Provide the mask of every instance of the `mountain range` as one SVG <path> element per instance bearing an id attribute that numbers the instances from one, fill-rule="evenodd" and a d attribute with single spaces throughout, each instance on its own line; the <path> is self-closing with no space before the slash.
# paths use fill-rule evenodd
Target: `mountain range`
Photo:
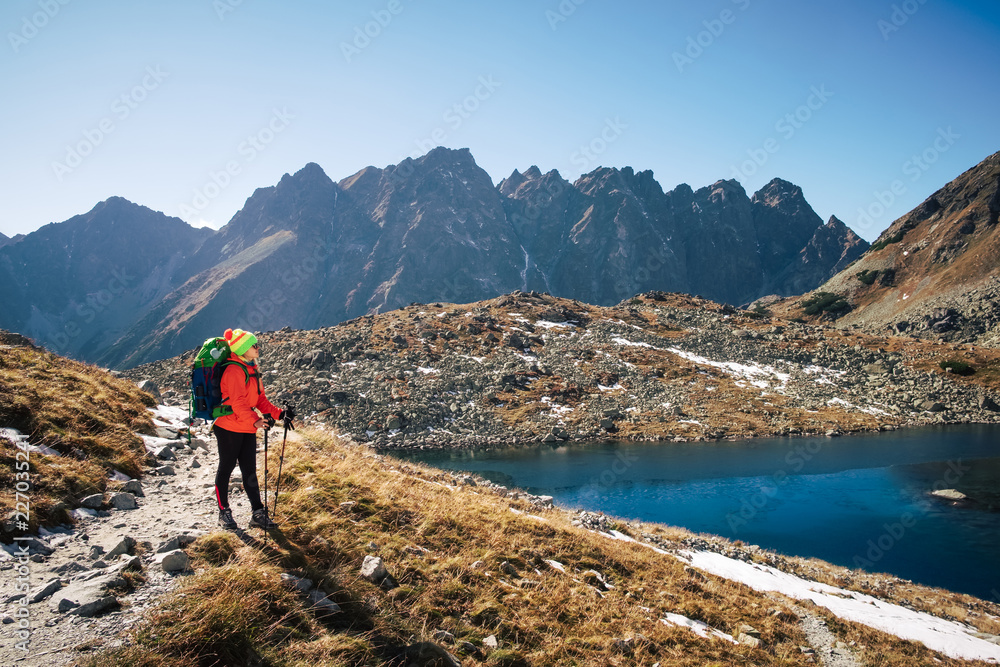
<path id="1" fill-rule="evenodd" d="M 750 197 L 737 181 L 723 180 L 697 190 L 683 184 L 666 193 L 650 172 L 600 167 L 570 183 L 556 171 L 516 170 L 496 186 L 467 149 L 438 148 L 421 157 L 383 168 L 368 167 L 336 183 L 314 162 L 255 193 L 219 232 L 193 228 L 182 221 L 114 196 L 85 214 L 46 226 L 19 239 L 0 240 L 0 326 L 26 335 L 63 354 L 113 367 L 128 367 L 180 353 L 233 326 L 254 330 L 321 327 L 418 302 L 473 302 L 517 290 L 534 290 L 598 305 L 610 305 L 650 289 L 687 293 L 741 305 L 767 294 L 787 296 L 812 290 L 863 254 L 869 245 L 833 216 L 825 225 L 795 185 L 776 178 Z"/>

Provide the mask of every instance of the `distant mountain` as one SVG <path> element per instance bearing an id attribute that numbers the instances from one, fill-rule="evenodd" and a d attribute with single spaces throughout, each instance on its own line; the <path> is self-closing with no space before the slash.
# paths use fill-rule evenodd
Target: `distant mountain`
<path id="1" fill-rule="evenodd" d="M 178 218 L 172 218 L 116 196 L 98 204 L 89 212 L 61 223 L 49 224 L 13 243 L 0 247 L 0 327 L 20 332 L 55 351 L 91 361 L 115 342 L 143 313 L 180 285 L 182 274 L 179 270 L 186 256 L 212 234 L 211 230 L 194 229 Z"/>
<path id="2" fill-rule="evenodd" d="M 541 291 L 598 305 L 610 305 L 651 289 L 697 294 L 717 301 L 742 304 L 768 293 L 789 294 L 814 287 L 867 247 L 841 223 L 824 226 L 795 185 L 776 179 L 751 198 L 736 181 L 721 181 L 695 192 L 685 184 L 666 194 L 648 170 L 599 168 L 571 184 L 554 171 L 543 174 L 536 166 L 513 174 L 496 186 L 467 150 L 435 149 L 423 156 L 383 168 L 368 167 L 336 183 L 312 162 L 273 186 L 256 190 L 230 222 L 214 235 L 159 214 L 117 216 L 117 245 L 92 244 L 85 249 L 97 267 L 108 271 L 126 248 L 136 248 L 134 261 L 149 284 L 132 300 L 118 298 L 62 351 L 115 367 L 126 367 L 183 352 L 234 325 L 253 330 L 320 327 L 418 302 L 473 302 L 517 290 Z M 19 310 L 0 324 L 43 340 L 64 342 L 62 328 L 79 318 L 81 299 L 103 286 L 94 268 L 77 264 L 81 250 L 58 250 L 86 228 L 88 238 L 107 238 L 101 224 L 73 219 L 0 251 L 0 276 L 16 287 L 18 275 L 33 271 L 38 285 L 12 293 Z M 113 198 L 80 218 L 106 220 L 102 206 L 136 206 Z M 65 298 L 53 285 L 71 281 L 83 291 Z M 55 257 L 43 262 L 36 249 L 50 246 Z M 141 243 L 159 225 L 157 243 Z"/>
<path id="3" fill-rule="evenodd" d="M 846 325 L 858 325 L 873 331 L 906 333 L 949 340 L 1000 344 L 1000 189 L 1000 153 L 995 153 L 936 192 L 915 209 L 892 223 L 859 261 L 839 272 L 816 290 L 841 296 L 848 305 L 841 310 L 822 316 Z M 784 306 L 791 313 L 796 313 L 800 308 L 797 300 Z"/>
<path id="4" fill-rule="evenodd" d="M 542 282 L 528 280 L 526 287 L 601 305 L 609 305 L 640 292 L 657 289 L 692 293 L 722 302 L 743 304 L 765 294 L 800 294 L 802 286 L 815 286 L 833 274 L 838 262 L 854 260 L 868 245 L 842 224 L 825 231 L 821 220 L 806 202 L 799 187 L 776 178 L 750 199 L 737 181 L 721 181 L 696 191 L 684 184 L 665 194 L 649 170 L 636 174 L 631 168 L 617 169 L 600 168 L 569 184 L 555 170 L 543 175 L 535 166 L 522 174 L 516 171 L 498 186 L 506 210 L 531 261 L 526 275 Z M 809 252 L 810 244 L 825 242 L 825 253 Z"/>
<path id="5" fill-rule="evenodd" d="M 18 234 L 13 237 L 8 237 L 1 233 L 0 234 L 0 247 L 14 243 L 19 241 L 24 238 L 25 234 Z"/>

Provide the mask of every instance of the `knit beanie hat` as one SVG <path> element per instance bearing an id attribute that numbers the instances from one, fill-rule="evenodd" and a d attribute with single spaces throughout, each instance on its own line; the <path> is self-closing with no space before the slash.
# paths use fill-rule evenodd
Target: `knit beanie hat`
<path id="1" fill-rule="evenodd" d="M 235 354 L 242 356 L 254 345 L 258 342 L 256 337 L 253 333 L 247 332 L 241 329 L 227 329 L 224 335 L 225 339 L 228 343 L 231 351 Z"/>

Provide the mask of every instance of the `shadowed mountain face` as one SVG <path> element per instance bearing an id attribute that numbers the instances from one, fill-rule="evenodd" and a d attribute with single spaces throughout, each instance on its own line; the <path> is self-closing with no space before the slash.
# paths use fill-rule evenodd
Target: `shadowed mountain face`
<path id="1" fill-rule="evenodd" d="M 688 292 L 719 301 L 743 304 L 763 295 L 802 293 L 801 286 L 815 286 L 831 275 L 838 263 L 853 261 L 868 245 L 842 224 L 824 226 L 796 186 L 776 178 L 751 199 L 736 181 L 721 181 L 696 191 L 684 184 L 665 194 L 650 172 L 601 168 L 570 184 L 553 171 L 544 175 L 534 166 L 522 174 L 516 171 L 498 187 L 505 208 L 541 282 L 528 282 L 528 287 L 604 306 L 651 289 Z"/>
<path id="2" fill-rule="evenodd" d="M 553 170 L 545 174 L 535 167 L 513 174 L 496 186 L 467 150 L 437 149 L 418 159 L 380 169 L 370 166 L 336 184 L 312 162 L 272 187 L 258 189 L 225 227 L 213 234 L 116 198 L 103 203 L 85 216 L 45 228 L 0 251 L 0 280 L 11 308 L 0 315 L 0 325 L 58 346 L 57 335 L 89 295 L 102 289 L 116 258 L 128 255 L 127 268 L 138 276 L 131 297 L 116 297 L 65 352 L 114 367 L 126 367 L 182 352 L 231 327 L 261 330 L 319 327 L 417 302 L 471 302 L 518 290 L 537 290 L 604 306 L 652 289 L 685 292 L 729 303 L 745 303 L 768 293 L 790 294 L 813 288 L 867 247 L 841 223 L 823 226 L 796 186 L 776 179 L 751 198 L 736 181 L 721 181 L 696 191 L 684 184 L 665 194 L 651 172 L 600 168 L 570 183 Z M 52 288 L 70 282 L 77 290 L 69 295 Z M 27 272 L 34 276 L 31 286 L 21 284 Z"/>
<path id="3" fill-rule="evenodd" d="M 182 283 L 186 276 L 182 268 L 186 257 L 197 249 L 212 232 L 204 229 L 194 229 L 182 221 L 134 204 L 122 198 L 113 197 L 97 205 L 89 212 L 58 224 L 50 224 L 0 249 L 0 327 L 18 331 L 61 353 L 93 361 L 140 317 Z"/>
<path id="4" fill-rule="evenodd" d="M 897 220 L 885 231 L 860 260 L 825 282 L 820 289 L 845 297 L 853 308 L 837 320 L 845 325 L 856 324 L 881 333 L 889 331 L 962 341 L 1000 344 L 1000 223 L 1000 153 L 995 153 L 936 192 L 915 209 Z"/>

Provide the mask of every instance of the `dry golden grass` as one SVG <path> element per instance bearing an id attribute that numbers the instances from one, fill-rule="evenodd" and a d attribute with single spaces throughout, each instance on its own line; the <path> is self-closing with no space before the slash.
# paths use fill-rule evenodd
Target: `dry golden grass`
<path id="1" fill-rule="evenodd" d="M 146 408 L 154 405 L 153 399 L 130 382 L 121 380 L 98 368 L 63 358 L 43 350 L 25 346 L 2 346 L 0 350 L 0 425 L 17 429 L 29 437 L 31 443 L 45 445 L 58 451 L 63 456 L 47 456 L 32 452 L 29 457 L 30 507 L 31 530 L 36 530 L 39 525 L 52 525 L 68 521 L 67 510 L 76 507 L 80 497 L 106 490 L 109 473 L 113 468 L 134 477 L 140 477 L 146 452 L 136 431 L 152 432 L 152 419 Z M 0 487 L 12 489 L 15 483 L 16 448 L 3 438 L 0 442 Z M 0 499 L 0 512 L 6 513 L 14 508 L 15 498 L 5 493 Z"/>
<path id="2" fill-rule="evenodd" d="M 312 432 L 307 440 L 288 444 L 277 517 L 284 528 L 267 541 L 218 533 L 201 538 L 190 548 L 199 572 L 134 633 L 133 646 L 96 656 L 90 665 L 244 664 L 289 665 L 386 665 L 409 643 L 433 640 L 434 632 L 442 629 L 478 647 L 489 634 L 499 638 L 500 650 L 463 653 L 455 645 L 445 645 L 467 665 L 807 665 L 798 647 L 807 641 L 787 607 L 740 584 L 689 574 L 680 561 L 639 544 L 617 541 L 570 525 L 570 515 L 560 510 L 540 510 L 480 487 L 451 485 L 451 477 L 433 469 L 373 454 Z M 745 622 L 761 631 L 763 647 L 736 646 L 658 622 L 665 612 L 682 614 L 734 635 Z M 865 628 L 843 625 L 841 638 L 862 642 L 871 656 L 901 649 L 918 664 L 932 664 L 935 653 Z M 307 603 L 279 584 L 283 570 L 310 578 L 344 610 L 319 621 L 309 612 Z M 379 554 L 400 586 L 388 592 L 358 577 L 358 567 L 369 552 Z M 676 528 L 643 526 L 667 540 L 678 540 L 689 534 Z M 622 652 L 613 641 L 640 637 L 631 653 Z M 592 569 L 613 586 L 602 592 Z M 964 664 L 943 658 L 933 664 Z M 547 562 L 551 560 L 563 564 L 565 573 Z"/>

